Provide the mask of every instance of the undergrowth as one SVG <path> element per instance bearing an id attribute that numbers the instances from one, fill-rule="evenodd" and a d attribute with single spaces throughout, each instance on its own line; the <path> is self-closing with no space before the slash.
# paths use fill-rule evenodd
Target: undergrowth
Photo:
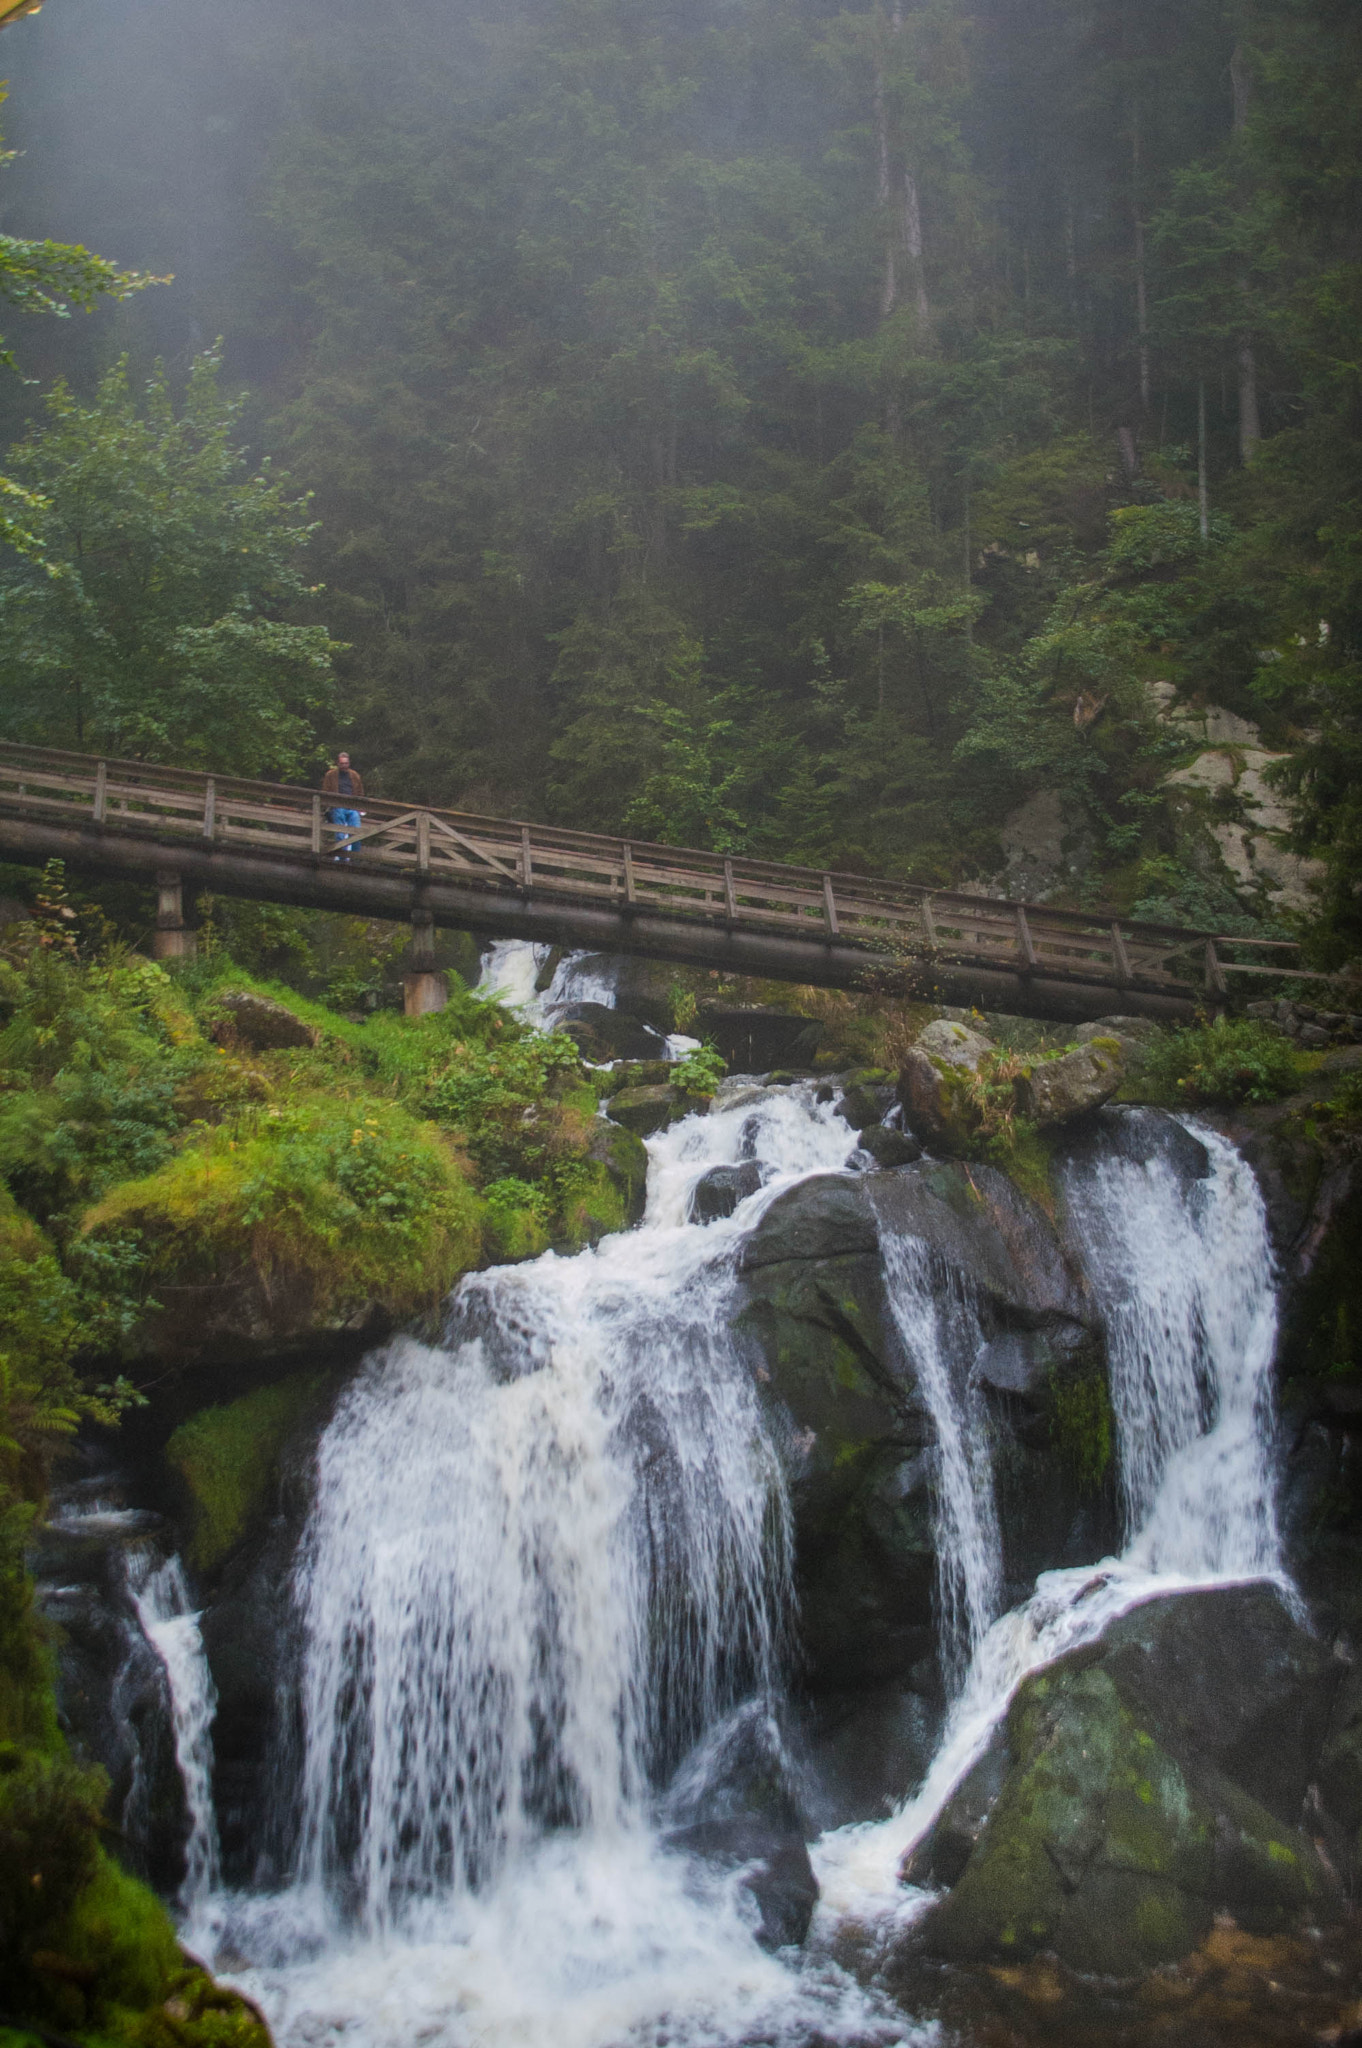
<path id="1" fill-rule="evenodd" d="M 1291 1042 L 1258 1020 L 1221 1018 L 1170 1031 L 1152 1042 L 1142 1055 L 1138 1081 L 1143 1099 L 1164 1104 L 1224 1107 L 1275 1101 L 1288 1094 L 1299 1084 L 1303 1070 Z"/>

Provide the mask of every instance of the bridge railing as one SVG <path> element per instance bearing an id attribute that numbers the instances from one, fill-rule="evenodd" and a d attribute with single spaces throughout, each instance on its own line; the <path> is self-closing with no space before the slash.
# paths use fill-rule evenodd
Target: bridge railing
<path id="1" fill-rule="evenodd" d="M 1055 978 L 1151 989 L 1183 990 L 1199 984 L 1223 994 L 1230 974 L 1324 980 L 1295 966 L 1293 943 L 1210 933 L 853 875 L 366 798 L 361 828 L 344 832 L 364 866 L 478 891 L 506 891 L 763 931 L 858 948 L 890 965 L 914 958 L 940 958 Z M 334 860 L 340 829 L 329 824 L 327 795 L 290 786 L 0 743 L 0 813 L 144 838 L 167 850 L 191 844 L 292 864 Z"/>

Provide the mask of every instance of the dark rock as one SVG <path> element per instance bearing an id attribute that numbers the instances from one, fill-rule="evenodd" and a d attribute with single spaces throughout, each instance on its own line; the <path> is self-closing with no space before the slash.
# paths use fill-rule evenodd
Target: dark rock
<path id="1" fill-rule="evenodd" d="M 1248 1585 L 1149 1601 L 1116 1622 L 1098 1643 L 1077 1651 L 1022 1684 L 1006 1720 L 1006 1771 L 994 1798 L 986 1782 L 967 1780 L 912 1859 L 913 1871 L 956 1886 L 923 1930 L 928 1951 L 953 1961 L 1021 1960 L 1049 1950 L 1076 1971 L 1126 1976 L 1187 1955 L 1224 1911 L 1250 1932 L 1266 1934 L 1337 1916 L 1342 1907 L 1337 1881 L 1299 1825 L 1305 1782 L 1317 1763 L 1334 1679 L 1329 1654 L 1293 1623 L 1269 1588 Z"/>
<path id="2" fill-rule="evenodd" d="M 745 1814 L 723 1819 L 704 1821 L 670 1831 L 664 1838 L 667 1846 L 726 1868 L 742 1868 L 741 1883 L 757 1903 L 760 1918 L 755 1938 L 767 1951 L 803 1943 L 820 1893 L 803 1836 L 755 1814 Z"/>
<path id="3" fill-rule="evenodd" d="M 712 1042 L 732 1073 L 769 1073 L 772 1069 L 805 1067 L 812 1062 L 822 1035 L 822 1021 L 768 1009 L 724 1007 L 703 1003 L 695 1031 Z"/>
<path id="4" fill-rule="evenodd" d="M 209 1034 L 214 1043 L 242 1045 L 254 1050 L 265 1050 L 315 1047 L 319 1040 L 319 1031 L 297 1016 L 283 1004 L 247 991 L 228 991 L 214 999 L 214 1020 L 210 1023 Z"/>
<path id="5" fill-rule="evenodd" d="M 624 1203 L 626 1222 L 630 1228 L 641 1221 L 646 1205 L 648 1158 L 643 1142 L 636 1132 L 606 1118 L 596 1120 L 586 1151 L 588 1160 L 605 1166 Z"/>
<path id="6" fill-rule="evenodd" d="M 861 1185 L 840 1175 L 814 1175 L 775 1198 L 744 1245 L 741 1264 L 745 1271 L 785 1261 L 816 1261 L 878 1251 L 877 1225 Z"/>
<path id="7" fill-rule="evenodd" d="M 706 1224 L 731 1216 L 741 1201 L 757 1191 L 763 1183 L 762 1169 L 756 1161 L 746 1161 L 738 1165 L 714 1167 L 700 1177 L 691 1191 L 687 1206 L 687 1220 L 693 1223 Z"/>
<path id="8" fill-rule="evenodd" d="M 869 1183 L 873 1209 L 883 1229 L 924 1242 L 945 1266 L 967 1277 L 972 1292 L 986 1296 L 1036 1322 L 1055 1315 L 1079 1323 L 1091 1320 L 1092 1311 L 1080 1281 L 1068 1265 L 1050 1219 L 999 1170 L 979 1163 L 923 1162 L 915 1169 Z"/>
<path id="9" fill-rule="evenodd" d="M 809 1746 L 810 1767 L 815 1783 L 814 1800 L 820 1829 L 882 1819 L 919 1786 L 938 1744 L 944 1720 L 945 1702 L 934 1657 L 925 1655 L 911 1674 L 920 1677 L 923 1690 L 913 1690 L 902 1678 L 852 1693 L 822 1695 L 814 1701 Z"/>
<path id="10" fill-rule="evenodd" d="M 769 1950 L 803 1942 L 819 1892 L 806 1847 L 797 1776 L 778 1723 L 762 1701 L 752 1701 L 737 1709 L 705 1738 L 680 1769 L 663 1802 L 664 1839 L 669 1847 L 726 1868 L 742 1867 L 742 1883 L 756 1901 L 760 1914 L 758 1941 Z"/>
<path id="11" fill-rule="evenodd" d="M 837 1111 L 855 1131 L 879 1123 L 896 1099 L 894 1076 L 872 1072 L 866 1075 L 858 1074 L 850 1076 L 843 1093 L 837 1103 Z"/>
<path id="12" fill-rule="evenodd" d="M 1010 1758 L 1004 1728 L 998 1728 L 979 1759 L 951 1795 L 928 1834 L 903 1859 L 900 1872 L 902 1882 L 916 1886 L 952 1888 L 959 1883 L 1003 1786 Z"/>
<path id="13" fill-rule="evenodd" d="M 1207 1178 L 1212 1170 L 1210 1156 L 1205 1146 L 1169 1113 L 1156 1108 L 1104 1106 L 1077 1132 L 1063 1134 L 1058 1160 L 1090 1169 L 1112 1153 L 1141 1166 L 1156 1158 L 1163 1160 L 1184 1183 Z"/>
<path id="14" fill-rule="evenodd" d="M 1271 1586 L 1251 1585 L 1178 1595 L 1141 1604 L 1111 1625 L 1102 1638 L 1103 1664 L 1132 1712 L 1168 1749 L 1195 1769 L 1203 1758 L 1222 1771 L 1288 1826 L 1299 1825 L 1306 1792 L 1321 1753 L 1343 1667 L 1327 1648 L 1292 1619 Z"/>
<path id="15" fill-rule="evenodd" d="M 573 1039 L 585 1059 L 598 1063 L 616 1060 L 646 1060 L 661 1057 L 664 1051 L 664 1036 L 630 1014 L 592 1001 L 566 1004 L 558 1014 L 556 1028 Z"/>
<path id="16" fill-rule="evenodd" d="M 922 1146 L 910 1132 L 875 1123 L 859 1131 L 857 1139 L 859 1149 L 867 1154 L 878 1168 L 889 1170 L 914 1163 L 922 1158 Z"/>

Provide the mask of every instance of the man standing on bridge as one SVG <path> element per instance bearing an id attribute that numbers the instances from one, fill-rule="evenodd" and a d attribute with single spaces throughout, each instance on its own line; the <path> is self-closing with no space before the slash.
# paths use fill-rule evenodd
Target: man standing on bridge
<path id="1" fill-rule="evenodd" d="M 362 777 L 351 767 L 349 754 L 343 751 L 338 754 L 335 765 L 326 772 L 322 785 L 323 792 L 339 799 L 328 809 L 328 823 L 355 831 L 361 826 L 362 814 L 352 803 L 364 797 Z M 336 833 L 336 860 L 349 864 L 354 843 L 344 830 Z"/>

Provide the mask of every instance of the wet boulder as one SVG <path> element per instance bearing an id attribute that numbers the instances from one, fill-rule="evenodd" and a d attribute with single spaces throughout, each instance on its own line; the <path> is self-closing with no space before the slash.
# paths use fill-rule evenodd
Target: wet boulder
<path id="1" fill-rule="evenodd" d="M 696 1823 L 668 1832 L 667 1847 L 693 1855 L 720 1868 L 741 1870 L 740 1883 L 755 1902 L 758 1915 L 756 1941 L 768 1951 L 803 1943 L 820 1893 L 802 1834 L 760 1815 L 750 1813 Z"/>
<path id="2" fill-rule="evenodd" d="M 712 1731 L 681 1768 L 663 1803 L 664 1839 L 669 1849 L 696 1857 L 716 1867 L 740 1872 L 739 1882 L 754 1901 L 758 1913 L 757 1941 L 769 1951 L 803 1942 L 820 1892 L 808 1856 L 798 1783 L 779 1724 L 763 1703 L 755 1700 L 739 1708 Z"/>
<path id="3" fill-rule="evenodd" d="M 1051 1060 L 1040 1061 L 1018 1076 L 1014 1085 L 1019 1110 L 1042 1128 L 1060 1124 L 1101 1106 L 1119 1089 L 1125 1077 L 1125 1060 L 1121 1042 L 1114 1037 L 1099 1037 Z"/>
<path id="4" fill-rule="evenodd" d="M 865 1069 L 847 1075 L 840 1097 L 836 1101 L 837 1112 L 855 1131 L 879 1123 L 896 1100 L 895 1076 L 887 1070 Z"/>
<path id="5" fill-rule="evenodd" d="M 938 1018 L 926 1026 L 905 1056 L 900 1069 L 898 1091 L 905 1125 L 937 1144 L 952 1147 L 964 1144 L 978 1123 L 971 1097 L 972 1082 L 983 1059 L 996 1050 L 994 1043 L 965 1025 Z"/>
<path id="6" fill-rule="evenodd" d="M 1337 1917 L 1343 1907 L 1337 1879 L 1301 1825 L 1307 1784 L 1318 1762 L 1338 1673 L 1330 1653 L 1293 1622 L 1271 1588 L 1259 1585 L 1169 1596 L 1132 1609 L 1100 1638 L 1024 1681 L 1007 1714 L 1001 1783 L 995 1755 L 968 1777 L 906 1866 L 906 1876 L 953 1887 L 922 1929 L 927 1952 L 955 1962 L 1015 1962 L 1049 1951 L 1074 1970 L 1117 1976 L 1169 1963 L 1189 1953 L 1225 1912 L 1251 1933 L 1269 1934 Z"/>
<path id="7" fill-rule="evenodd" d="M 665 1129 L 690 1114 L 707 1112 L 711 1098 L 693 1094 L 672 1085 L 659 1084 L 624 1089 L 609 1099 L 607 1110 L 609 1118 L 643 1139 Z"/>
<path id="8" fill-rule="evenodd" d="M 857 1137 L 857 1145 L 880 1170 L 891 1170 L 914 1163 L 922 1158 L 922 1146 L 910 1132 L 877 1122 L 859 1131 Z"/>
<path id="9" fill-rule="evenodd" d="M 661 1057 L 665 1049 L 665 1036 L 631 1014 L 596 1002 L 570 1002 L 557 1012 L 555 1028 L 573 1039 L 584 1059 L 597 1063 L 618 1060 L 649 1060 Z"/>
<path id="10" fill-rule="evenodd" d="M 214 1043 L 225 1046 L 239 1046 L 258 1051 L 316 1047 L 320 1033 L 283 1004 L 248 991 L 228 990 L 216 998 L 208 1033 Z"/>
<path id="11" fill-rule="evenodd" d="M 706 1224 L 732 1216 L 741 1201 L 758 1191 L 763 1182 L 762 1168 L 754 1159 L 734 1165 L 715 1166 L 701 1176 L 692 1189 L 687 1204 L 687 1220 L 693 1223 Z"/>

